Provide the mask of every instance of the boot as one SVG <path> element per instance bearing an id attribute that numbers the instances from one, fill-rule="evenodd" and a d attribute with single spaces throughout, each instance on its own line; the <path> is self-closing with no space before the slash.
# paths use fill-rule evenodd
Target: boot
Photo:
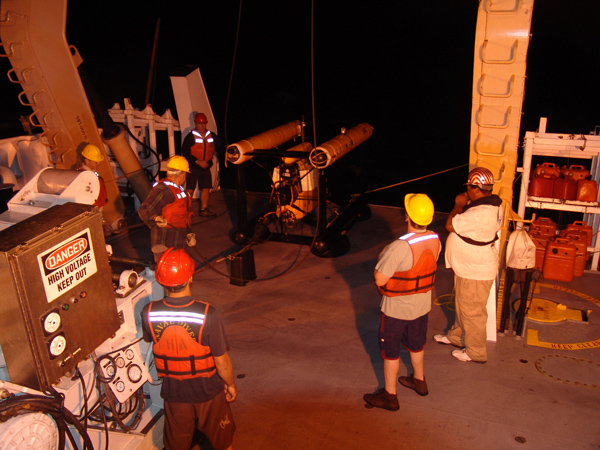
<path id="1" fill-rule="evenodd" d="M 389 394 L 384 387 L 372 394 L 366 394 L 362 397 L 366 403 L 372 406 L 392 411 L 396 411 L 399 410 L 399 404 L 397 396 L 394 394 Z"/>
<path id="2" fill-rule="evenodd" d="M 424 396 L 428 395 L 428 389 L 426 381 L 413 378 L 414 377 L 412 373 L 410 377 L 400 376 L 398 379 L 399 383 L 408 388 L 412 389 L 420 395 Z"/>

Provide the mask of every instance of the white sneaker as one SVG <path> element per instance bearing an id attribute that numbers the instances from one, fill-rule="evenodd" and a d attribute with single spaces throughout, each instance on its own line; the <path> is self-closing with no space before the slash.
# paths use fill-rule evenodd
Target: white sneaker
<path id="1" fill-rule="evenodd" d="M 487 362 L 485 361 L 476 361 L 472 359 L 467 355 L 466 350 L 467 349 L 456 349 L 451 352 L 452 356 L 459 360 L 459 361 L 466 362 L 473 362 L 482 364 Z"/>
<path id="2" fill-rule="evenodd" d="M 433 339 L 438 343 L 448 345 L 453 345 L 451 341 L 448 339 L 446 335 L 442 334 L 437 334 L 433 336 Z"/>

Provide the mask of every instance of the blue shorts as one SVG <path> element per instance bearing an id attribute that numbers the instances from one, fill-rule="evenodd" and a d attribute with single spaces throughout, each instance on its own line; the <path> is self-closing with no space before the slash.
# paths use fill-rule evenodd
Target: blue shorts
<path id="1" fill-rule="evenodd" d="M 382 313 L 381 323 L 378 335 L 381 357 L 384 359 L 394 360 L 399 358 L 401 344 L 408 352 L 419 352 L 423 350 L 426 342 L 428 318 L 428 313 L 414 320 L 405 320 L 389 317 Z"/>

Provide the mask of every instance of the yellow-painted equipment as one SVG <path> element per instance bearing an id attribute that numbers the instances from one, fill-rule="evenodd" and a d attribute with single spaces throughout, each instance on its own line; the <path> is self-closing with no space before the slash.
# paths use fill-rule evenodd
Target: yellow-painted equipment
<path id="1" fill-rule="evenodd" d="M 226 155 L 227 161 L 234 164 L 240 164 L 252 158 L 254 155 L 248 154 L 256 150 L 265 150 L 272 149 L 296 137 L 301 136 L 302 130 L 302 126 L 300 121 L 293 121 L 286 124 L 264 132 L 252 137 L 227 146 Z"/>
<path id="2" fill-rule="evenodd" d="M 566 321 L 583 322 L 583 323 L 588 322 L 588 317 L 592 310 L 583 310 L 566 307 L 566 305 L 549 300 L 534 297 L 530 302 L 527 317 L 530 320 L 546 323 L 557 323 Z M 516 300 L 513 305 L 514 310 L 518 310 L 520 304 L 520 300 Z"/>
<path id="3" fill-rule="evenodd" d="M 342 130 L 342 133 L 332 139 L 317 147 L 312 151 L 309 158 L 312 165 L 317 168 L 324 169 L 353 149 L 370 138 L 373 132 L 373 127 L 367 123 L 362 123 L 348 130 Z"/>

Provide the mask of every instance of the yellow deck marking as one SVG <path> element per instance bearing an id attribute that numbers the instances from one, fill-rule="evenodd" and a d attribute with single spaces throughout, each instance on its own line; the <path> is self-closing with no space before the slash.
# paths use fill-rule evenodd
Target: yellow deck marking
<path id="1" fill-rule="evenodd" d="M 539 334 L 538 330 L 532 329 L 527 329 L 527 344 L 530 345 L 558 350 L 578 350 L 594 348 L 600 348 L 600 339 L 598 340 L 584 342 L 574 343 L 553 343 L 541 341 L 539 339 Z"/>
<path id="2" fill-rule="evenodd" d="M 585 342 L 571 343 L 555 343 L 540 341 L 539 338 L 539 330 L 527 328 L 527 344 L 529 345 L 560 350 L 578 350 L 594 348 L 600 348 L 600 339 Z M 572 289 L 556 285 L 543 284 L 538 283 L 535 290 L 539 294 L 538 288 L 542 287 L 559 290 L 568 293 L 572 294 L 589 301 L 600 307 L 600 301 L 586 294 L 581 293 Z"/>

